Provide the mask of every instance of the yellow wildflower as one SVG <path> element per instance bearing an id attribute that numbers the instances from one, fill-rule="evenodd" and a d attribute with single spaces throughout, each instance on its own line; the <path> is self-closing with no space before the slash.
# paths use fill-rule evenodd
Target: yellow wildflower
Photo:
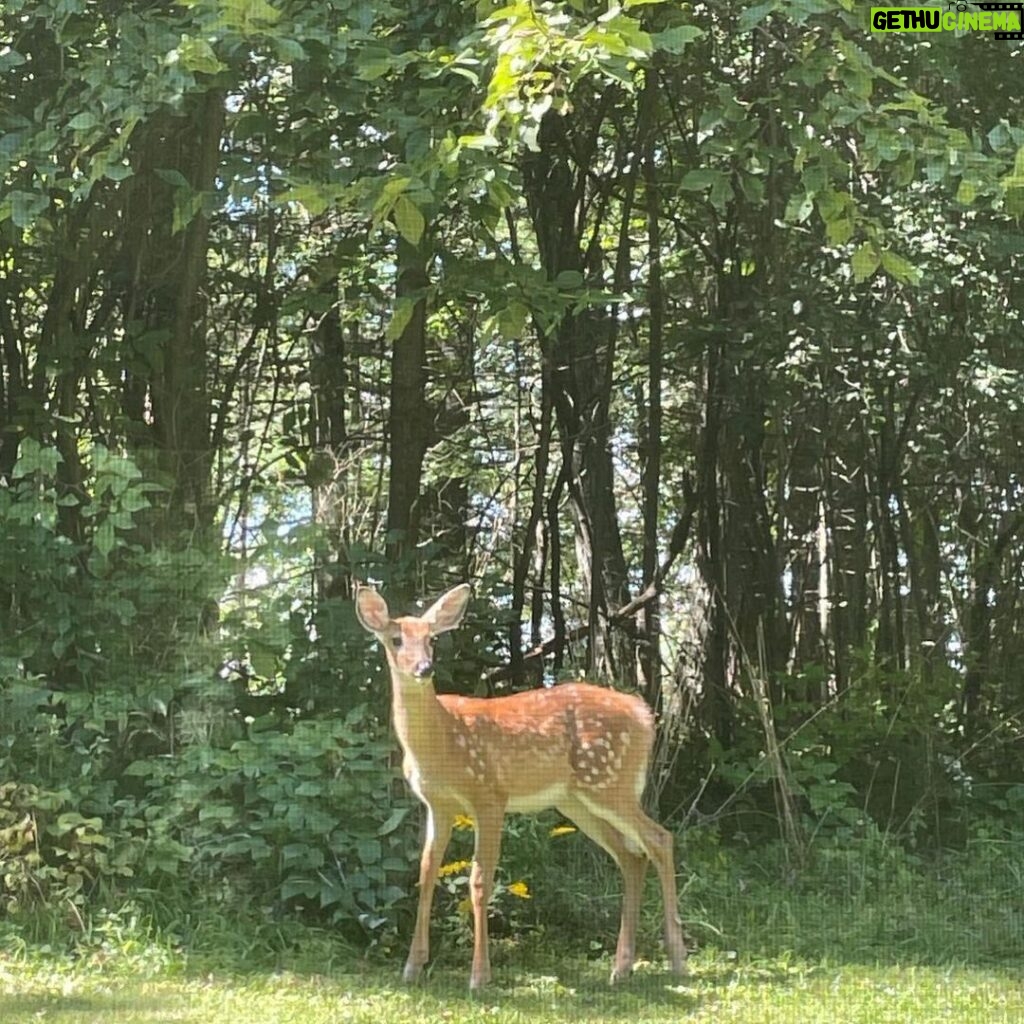
<path id="1" fill-rule="evenodd" d="M 475 828 L 474 820 L 466 815 L 459 814 L 456 815 L 453 823 L 454 828 L 463 830 Z"/>
<path id="2" fill-rule="evenodd" d="M 574 833 L 578 830 L 574 826 L 568 825 L 560 825 L 551 829 L 549 834 L 551 838 Z"/>
<path id="3" fill-rule="evenodd" d="M 522 899 L 528 899 L 532 898 L 526 883 L 522 881 L 518 881 L 508 885 L 507 890 L 510 894 Z"/>
<path id="4" fill-rule="evenodd" d="M 464 871 L 471 866 L 471 861 L 467 860 L 459 860 L 443 865 L 439 870 L 439 876 L 444 877 L 451 875 L 458 874 Z"/>

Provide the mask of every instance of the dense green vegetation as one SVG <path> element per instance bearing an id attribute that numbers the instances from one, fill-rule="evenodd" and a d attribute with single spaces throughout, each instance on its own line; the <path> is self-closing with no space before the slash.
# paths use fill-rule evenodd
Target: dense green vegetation
<path id="1" fill-rule="evenodd" d="M 718 987 L 736 918 L 770 917 L 757 952 L 777 965 L 788 949 L 810 964 L 960 964 L 987 971 L 1021 956 L 1019 841 L 1023 830 L 1024 335 L 1022 45 L 979 34 L 873 35 L 852 0 L 772 0 L 755 6 L 639 0 L 445 4 L 336 0 L 6 0 L 0 7 L 0 945 L 10 962 L 35 963 L 37 945 L 91 957 L 111 929 L 185 957 L 207 950 L 217 920 L 251 936 L 261 965 L 333 935 L 330 959 L 391 956 L 407 943 L 420 815 L 395 771 L 385 672 L 350 606 L 355 581 L 376 581 L 396 608 L 467 579 L 476 590 L 466 626 L 439 644 L 438 689 L 495 695 L 578 675 L 642 693 L 660 715 L 650 805 L 685 838 L 683 917 Z M 496 934 L 582 960 L 614 944 L 615 886 L 600 855 L 551 819 L 511 824 L 495 908 Z M 465 875 L 456 867 L 444 876 L 436 923 L 450 945 L 464 941 Z M 844 938 L 807 925 L 815 908 L 856 925 Z"/>

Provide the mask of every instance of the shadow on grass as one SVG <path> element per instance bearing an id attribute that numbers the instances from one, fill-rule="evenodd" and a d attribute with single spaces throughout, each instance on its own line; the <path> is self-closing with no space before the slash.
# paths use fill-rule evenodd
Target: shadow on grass
<path id="1" fill-rule="evenodd" d="M 667 972 L 653 969 L 635 974 L 628 982 L 613 986 L 608 983 L 605 965 L 569 959 L 552 961 L 496 964 L 492 984 L 478 994 L 468 990 L 468 970 L 446 965 L 429 968 L 423 980 L 411 986 L 405 985 L 396 972 L 389 977 L 380 971 L 369 977 L 352 979 L 354 989 L 365 988 L 405 994 L 427 1019 L 440 1019 L 454 1007 L 518 1011 L 526 1017 L 538 1016 L 544 1020 L 554 1009 L 567 1020 L 636 1020 L 638 1010 L 660 1007 L 680 1016 L 696 1011 L 706 993 L 698 992 L 689 978 L 675 978 Z M 710 976 L 704 972 L 701 980 L 705 984 Z"/>
<path id="2" fill-rule="evenodd" d="M 471 997 L 463 989 L 429 988 L 419 991 L 412 1000 L 425 1019 L 441 1019 L 459 1005 L 482 1012 L 515 1010 L 517 1016 L 548 1020 L 553 1010 L 561 1020 L 635 1020 L 641 1008 L 649 1010 L 658 1005 L 673 1017 L 686 1015 L 695 1011 L 703 1000 L 697 994 L 682 990 L 674 992 L 655 988 L 603 990 L 585 988 L 551 989 L 547 991 L 531 983 L 504 984 L 500 983 L 481 995 Z"/>

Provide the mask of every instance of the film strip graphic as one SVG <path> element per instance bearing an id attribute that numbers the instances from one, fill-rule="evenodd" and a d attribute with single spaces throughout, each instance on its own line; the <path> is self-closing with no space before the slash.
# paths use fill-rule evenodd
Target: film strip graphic
<path id="1" fill-rule="evenodd" d="M 991 2 L 977 2 L 969 4 L 963 4 L 964 8 L 972 6 L 984 11 L 1004 11 L 1013 10 L 1017 12 L 1019 22 L 1024 30 L 1024 2 L 997 3 Z M 1024 31 L 995 31 L 993 35 L 996 40 L 1019 40 L 1024 39 Z M 961 4 L 957 4 L 957 8 L 960 8 Z"/>

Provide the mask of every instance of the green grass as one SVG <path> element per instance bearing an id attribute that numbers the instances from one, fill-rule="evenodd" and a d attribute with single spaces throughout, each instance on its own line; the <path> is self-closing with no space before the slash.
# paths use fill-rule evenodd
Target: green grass
<path id="1" fill-rule="evenodd" d="M 156 964 L 145 957 L 76 962 L 39 955 L 0 958 L 0 1020 L 14 1024 L 37 1021 L 59 1024 L 374 1024 L 436 1021 L 485 1022 L 627 1021 L 633 1024 L 686 1021 L 720 1024 L 869 1024 L 904 1022 L 967 1024 L 1016 1024 L 1024 1019 L 1024 989 L 1019 971 L 974 968 L 966 966 L 834 965 L 777 959 L 753 963 L 736 962 L 724 954 L 702 954 L 694 959 L 692 977 L 680 985 L 652 966 L 643 964 L 629 985 L 611 990 L 605 982 L 607 964 L 566 957 L 519 966 L 511 950 L 510 961 L 498 965 L 495 984 L 483 997 L 471 998 L 465 988 L 466 970 L 436 970 L 425 983 L 412 989 L 401 986 L 393 969 L 357 963 L 323 974 L 289 971 L 207 972 L 178 959 Z"/>
<path id="2" fill-rule="evenodd" d="M 820 851 L 813 869 L 794 874 L 765 847 L 745 857 L 709 851 L 683 880 L 681 906 L 692 942 L 691 976 L 680 984 L 665 973 L 657 944 L 660 910 L 652 880 L 640 944 L 642 959 L 631 983 L 612 990 L 607 983 L 617 919 L 617 878 L 609 871 L 534 871 L 533 901 L 506 900 L 506 909 L 526 915 L 517 925 L 496 909 L 493 987 L 477 999 L 467 992 L 470 955 L 465 928 L 442 897 L 434 923 L 435 954 L 423 984 L 409 988 L 398 981 L 407 933 L 395 939 L 392 951 L 365 956 L 328 930 L 303 927 L 296 918 L 232 917 L 244 901 L 226 897 L 222 904 L 153 905 L 151 918 L 131 902 L 117 912 L 94 911 L 73 934 L 56 910 L 34 922 L 0 922 L 0 1024 L 399 1024 L 429 1022 L 578 1022 L 762 1024 L 1014 1024 L 1024 1023 L 1024 860 L 1016 845 L 991 844 L 926 862 L 877 844 L 850 851 Z"/>

